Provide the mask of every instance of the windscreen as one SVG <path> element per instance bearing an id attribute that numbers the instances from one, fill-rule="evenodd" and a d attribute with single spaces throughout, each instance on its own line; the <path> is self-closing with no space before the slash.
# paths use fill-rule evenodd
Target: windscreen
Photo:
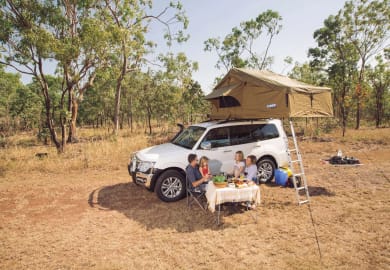
<path id="1" fill-rule="evenodd" d="M 194 126 L 191 126 L 186 129 L 185 129 L 171 142 L 174 144 L 188 149 L 192 149 L 204 132 L 206 128 Z"/>

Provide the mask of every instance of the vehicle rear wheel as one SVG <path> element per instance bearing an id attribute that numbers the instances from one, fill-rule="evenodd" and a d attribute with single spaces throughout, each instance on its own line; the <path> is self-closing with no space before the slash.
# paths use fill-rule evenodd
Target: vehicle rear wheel
<path id="1" fill-rule="evenodd" d="M 272 159 L 268 158 L 263 158 L 257 163 L 258 171 L 258 178 L 260 183 L 268 183 L 273 179 L 276 166 L 275 162 Z"/>
<path id="2" fill-rule="evenodd" d="M 162 201 L 167 202 L 173 202 L 179 200 L 183 198 L 185 194 L 185 178 L 180 172 L 172 170 L 168 170 L 160 175 L 156 182 L 155 191 L 157 195 Z"/>

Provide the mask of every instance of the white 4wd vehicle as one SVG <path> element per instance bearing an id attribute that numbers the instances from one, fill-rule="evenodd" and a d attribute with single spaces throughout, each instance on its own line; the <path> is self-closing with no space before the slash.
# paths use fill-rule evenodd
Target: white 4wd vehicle
<path id="1" fill-rule="evenodd" d="M 229 172 L 233 170 L 235 151 L 243 151 L 245 156 L 252 155 L 257 156 L 258 175 L 260 182 L 267 182 L 273 179 L 274 169 L 287 163 L 286 135 L 280 120 L 272 120 L 210 121 L 192 125 L 178 133 L 171 142 L 147 148 L 133 153 L 128 166 L 128 170 L 134 182 L 144 186 L 151 191 L 155 191 L 160 199 L 167 202 L 177 201 L 185 196 L 185 169 L 188 164 L 187 159 L 188 154 L 195 153 L 198 157 L 205 156 L 209 157 L 209 167 L 212 174 L 218 174 L 222 172 Z"/>

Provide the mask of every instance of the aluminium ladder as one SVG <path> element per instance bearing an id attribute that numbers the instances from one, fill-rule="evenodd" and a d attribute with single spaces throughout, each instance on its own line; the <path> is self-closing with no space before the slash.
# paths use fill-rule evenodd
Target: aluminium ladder
<path id="1" fill-rule="evenodd" d="M 293 183 L 296 194 L 297 201 L 299 205 L 307 203 L 310 203 L 310 198 L 308 189 L 306 176 L 304 170 L 301 153 L 298 148 L 297 138 L 296 137 L 292 121 L 289 121 L 294 145 L 294 149 L 289 149 L 289 142 L 286 136 L 286 140 L 288 159 L 289 167 L 292 173 Z M 301 185 L 298 185 L 298 176 L 301 181 Z M 304 190 L 304 193 L 302 194 L 301 190 Z"/>

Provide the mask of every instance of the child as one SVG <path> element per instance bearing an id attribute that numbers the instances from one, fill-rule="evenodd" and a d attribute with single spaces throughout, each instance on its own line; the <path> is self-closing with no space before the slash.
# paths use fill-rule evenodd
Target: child
<path id="1" fill-rule="evenodd" d="M 253 155 L 249 155 L 246 159 L 246 166 L 245 171 L 247 178 L 249 181 L 253 181 L 257 184 L 258 184 L 257 173 L 256 157 Z M 252 209 L 254 210 L 256 207 L 256 205 L 249 202 L 247 202 L 247 208 Z"/>
<path id="2" fill-rule="evenodd" d="M 206 177 L 206 176 L 210 175 L 210 171 L 208 166 L 208 162 L 209 160 L 206 156 L 202 156 L 199 162 L 199 170 L 202 176 L 202 177 Z"/>
<path id="3" fill-rule="evenodd" d="M 249 155 L 246 159 L 246 165 L 245 172 L 247 176 L 247 179 L 250 180 L 254 181 L 254 182 L 258 183 L 257 178 L 257 174 L 256 157 L 253 155 Z"/>
<path id="4" fill-rule="evenodd" d="M 245 164 L 244 159 L 244 155 L 242 151 L 237 151 L 235 154 L 235 161 L 233 171 L 233 175 L 236 179 L 237 178 L 244 174 Z"/>

